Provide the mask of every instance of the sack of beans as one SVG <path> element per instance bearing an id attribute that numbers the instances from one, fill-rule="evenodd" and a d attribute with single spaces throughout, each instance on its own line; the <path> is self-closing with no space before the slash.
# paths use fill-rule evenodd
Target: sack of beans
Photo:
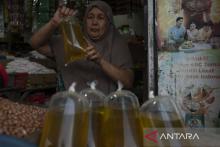
<path id="1" fill-rule="evenodd" d="M 47 110 L 47 109 L 31 105 L 27 105 L 14 102 L 4 98 L 0 98 L 0 134 L 2 134 L 14 136 L 20 138 L 26 137 L 32 134 L 36 131 L 40 129 L 41 130 L 43 125 L 44 117 Z"/>

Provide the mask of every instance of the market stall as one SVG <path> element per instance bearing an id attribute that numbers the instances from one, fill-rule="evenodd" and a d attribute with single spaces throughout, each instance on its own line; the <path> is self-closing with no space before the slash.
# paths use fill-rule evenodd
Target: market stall
<path id="1" fill-rule="evenodd" d="M 43 130 L 43 124 L 52 96 L 60 90 L 68 90 L 63 88 L 65 84 L 60 77 L 59 65 L 56 61 L 64 60 L 59 57 L 59 60 L 49 55 L 44 56 L 42 52 L 32 45 L 31 38 L 37 31 L 41 27 L 51 20 L 58 7 L 59 3 L 70 4 L 79 11 L 77 18 L 82 20 L 83 14 L 86 6 L 93 1 L 87 1 L 81 0 L 77 1 L 69 0 L 68 1 L 28 0 L 23 1 L 19 0 L 11 1 L 4 0 L 0 2 L 0 64 L 1 65 L 0 80 L 0 144 L 4 144 L 5 147 L 18 146 L 27 147 L 38 146 L 40 143 L 40 137 Z M 124 0 L 121 2 L 111 1 L 105 0 L 112 7 L 114 15 L 118 15 L 118 17 L 113 16 L 117 24 L 115 27 L 125 39 L 126 47 L 126 49 L 132 52 L 132 57 L 134 66 L 130 69 L 135 73 L 135 79 L 134 86 L 128 90 L 130 90 L 139 96 L 138 100 L 142 103 L 147 99 L 146 93 L 144 90 L 146 77 L 145 62 L 145 55 L 142 29 L 139 29 L 143 26 L 142 19 L 138 20 L 135 17 L 142 18 L 142 5 L 140 0 L 132 1 Z M 85 77 L 87 79 L 84 85 L 88 88 L 88 83 L 91 82 L 89 78 L 89 73 L 95 71 L 96 67 L 94 68 L 87 68 L 90 70 Z M 55 39 L 58 34 L 63 34 L 57 30 L 55 30 L 52 35 Z M 97 72 L 96 77 L 107 77 L 99 74 L 103 72 Z M 71 28 L 67 31 L 73 37 L 73 31 Z M 73 55 L 70 54 L 68 59 L 72 61 Z M 112 84 L 116 90 L 117 84 L 116 82 Z M 69 41 L 74 44 L 74 37 Z M 108 89 L 105 85 L 98 87 Z M 82 40 L 86 38 L 82 38 L 78 43 L 79 46 Z M 82 21 L 79 22 L 79 29 L 81 26 Z M 79 78 L 81 73 L 76 72 Z M 71 112 L 72 108 L 65 111 Z M 84 52 L 81 57 L 85 58 Z M 68 25 L 63 28 L 70 28 Z M 7 144 L 10 140 L 12 144 Z M 76 37 L 79 37 L 76 31 Z M 86 126 L 83 126 L 87 132 Z M 117 62 L 125 62 L 120 60 Z M 122 53 L 123 57 L 126 55 Z M 86 67 L 81 66 L 85 69 Z M 58 136 L 59 134 L 54 133 Z M 72 76 L 67 77 L 71 78 Z"/>

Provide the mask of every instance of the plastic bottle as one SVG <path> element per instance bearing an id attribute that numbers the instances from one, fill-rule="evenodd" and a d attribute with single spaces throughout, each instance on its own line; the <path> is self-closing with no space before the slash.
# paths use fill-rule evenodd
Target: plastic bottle
<path id="1" fill-rule="evenodd" d="M 89 110 L 90 108 L 89 115 L 89 124 L 88 143 L 88 147 L 103 147 L 103 143 L 104 141 L 103 137 L 104 137 L 103 131 L 105 130 L 104 122 L 106 115 L 105 103 L 104 101 L 106 97 L 102 92 L 96 89 L 96 83 L 95 81 L 91 83 L 90 84 L 90 88 L 82 90 L 80 93 L 82 95 L 88 100 L 89 104 Z"/>
<path id="2" fill-rule="evenodd" d="M 46 115 L 43 131 L 40 143 L 40 147 L 85 147 L 87 146 L 88 124 L 88 101 L 80 95 L 75 92 L 75 84 L 74 84 L 70 87 L 69 91 L 61 92 L 58 93 L 53 96 L 50 102 L 49 106 L 49 110 L 47 114 Z"/>
<path id="3" fill-rule="evenodd" d="M 154 97 L 151 95 L 150 99 L 142 105 L 140 110 L 143 118 L 144 124 L 148 127 L 164 128 L 167 127 L 176 127 L 176 128 L 185 126 L 184 125 L 184 123 L 182 121 L 182 119 L 178 109 L 176 105 L 172 100 L 172 98 L 163 96 L 158 97 Z"/>
<path id="4" fill-rule="evenodd" d="M 181 142 L 178 140 L 164 140 L 166 139 L 160 140 L 161 134 L 165 133 L 165 135 L 168 133 L 174 133 L 178 132 L 181 133 L 185 133 L 184 128 L 184 123 L 182 118 L 181 117 L 179 109 L 171 97 L 160 96 L 156 97 L 153 96 L 152 91 L 149 97 L 149 100 L 142 105 L 140 109 L 140 118 L 141 120 L 142 130 L 149 133 L 150 132 L 156 131 L 158 136 L 151 140 L 145 138 L 145 144 L 149 146 L 156 146 L 154 147 L 165 146 L 175 147 L 186 146 L 190 146 L 190 144 L 186 141 Z"/>
<path id="5" fill-rule="evenodd" d="M 117 91 L 112 93 L 107 96 L 106 101 L 107 108 L 105 126 L 105 136 L 107 141 L 105 145 L 102 146 L 104 147 L 142 147 L 142 132 L 139 120 L 139 105 L 138 98 L 131 92 L 126 90 L 122 90 L 122 87 L 119 83 L 119 87 Z"/>

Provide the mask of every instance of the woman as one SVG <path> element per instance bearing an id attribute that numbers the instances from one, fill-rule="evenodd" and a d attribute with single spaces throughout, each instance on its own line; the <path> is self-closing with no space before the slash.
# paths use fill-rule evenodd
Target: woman
<path id="1" fill-rule="evenodd" d="M 195 23 L 191 23 L 190 26 L 189 30 L 188 28 L 187 31 L 187 36 L 188 40 L 195 42 L 198 41 L 198 37 L 199 33 L 198 29 L 196 28 L 196 24 Z"/>
<path id="2" fill-rule="evenodd" d="M 33 35 L 31 39 L 31 43 L 32 47 L 45 54 L 49 56 L 54 56 L 56 60 L 58 69 L 62 78 L 64 82 L 64 87 L 68 88 L 73 81 L 77 82 L 76 89 L 79 91 L 89 86 L 86 83 L 97 79 L 98 83 L 97 88 L 107 94 L 117 89 L 117 81 L 121 81 L 125 88 L 131 88 L 133 81 L 133 73 L 131 69 L 132 65 L 131 56 L 127 45 L 118 32 L 115 28 L 113 22 L 113 18 L 112 11 L 109 5 L 102 1 L 94 1 L 87 7 L 84 18 L 84 34 L 87 40 L 89 45 L 85 50 L 87 59 L 84 59 L 70 63 L 66 68 L 64 65 L 64 56 L 63 41 L 60 36 L 56 37 L 51 37 L 53 32 L 59 25 L 64 17 L 69 16 L 75 15 L 75 11 L 65 7 L 58 8 L 52 19 L 46 24 L 37 32 Z"/>

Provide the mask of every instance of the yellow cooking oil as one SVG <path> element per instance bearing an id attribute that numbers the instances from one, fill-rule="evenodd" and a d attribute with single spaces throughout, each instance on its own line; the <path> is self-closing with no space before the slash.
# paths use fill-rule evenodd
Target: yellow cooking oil
<path id="1" fill-rule="evenodd" d="M 161 112 L 159 113 L 151 113 L 150 115 L 148 114 L 141 113 L 140 116 L 141 122 L 143 127 L 148 128 L 183 128 L 184 126 L 184 124 L 180 117 L 178 117 L 178 115 L 174 113 L 169 113 L 171 114 Z"/>
<path id="2" fill-rule="evenodd" d="M 63 115 L 63 112 L 59 111 L 48 111 L 46 115 L 44 126 L 40 142 L 40 147 L 60 147 L 64 146 L 79 147 L 87 147 L 87 143 L 88 123 L 88 112 L 83 112 L 77 113 L 77 112 L 73 115 Z"/>
<path id="3" fill-rule="evenodd" d="M 185 127 L 183 122 L 179 116 L 178 118 L 178 115 L 174 113 L 166 114 L 168 113 L 164 114 L 161 111 L 160 113 L 156 113 L 148 115 L 143 113 L 140 114 L 141 127 L 143 131 L 148 131 L 143 134 L 146 135 L 153 132 L 154 131 L 158 131 L 157 138 L 156 137 L 157 143 L 153 142 L 153 141 L 148 139 L 143 136 L 144 142 L 144 146 L 142 147 L 148 147 L 148 146 L 152 147 L 167 146 L 167 147 L 184 146 L 190 147 L 191 145 L 190 141 L 188 140 L 177 140 L 179 139 L 170 140 L 160 139 L 159 133 L 160 134 L 165 133 L 185 133 L 184 129 Z"/>
<path id="4" fill-rule="evenodd" d="M 143 136 L 142 130 L 139 119 L 139 113 L 138 109 L 132 109 L 134 108 L 129 109 L 125 109 L 125 110 L 117 108 L 108 107 L 106 110 L 105 117 L 103 124 L 104 127 L 102 132 L 103 136 L 102 140 L 99 140 L 99 147 L 143 147 L 143 140 L 142 136 Z"/>
<path id="5" fill-rule="evenodd" d="M 108 117 L 106 111 L 107 113 L 107 108 L 103 106 L 96 106 L 91 108 L 89 114 L 89 121 L 88 142 L 88 146 L 91 147 L 89 146 L 101 147 L 105 147 L 103 146 L 105 142 L 109 142 L 108 141 L 106 137 L 105 139 L 104 132 L 107 126 L 105 126 L 105 123 L 104 123 L 107 118 Z"/>
<path id="6" fill-rule="evenodd" d="M 82 59 L 85 57 L 85 50 L 87 46 L 87 42 L 84 37 L 82 32 L 80 24 L 77 22 L 73 23 L 70 21 L 62 21 L 60 25 L 61 34 L 62 34 L 64 42 L 65 59 L 65 63 L 69 63 L 77 60 Z"/>

